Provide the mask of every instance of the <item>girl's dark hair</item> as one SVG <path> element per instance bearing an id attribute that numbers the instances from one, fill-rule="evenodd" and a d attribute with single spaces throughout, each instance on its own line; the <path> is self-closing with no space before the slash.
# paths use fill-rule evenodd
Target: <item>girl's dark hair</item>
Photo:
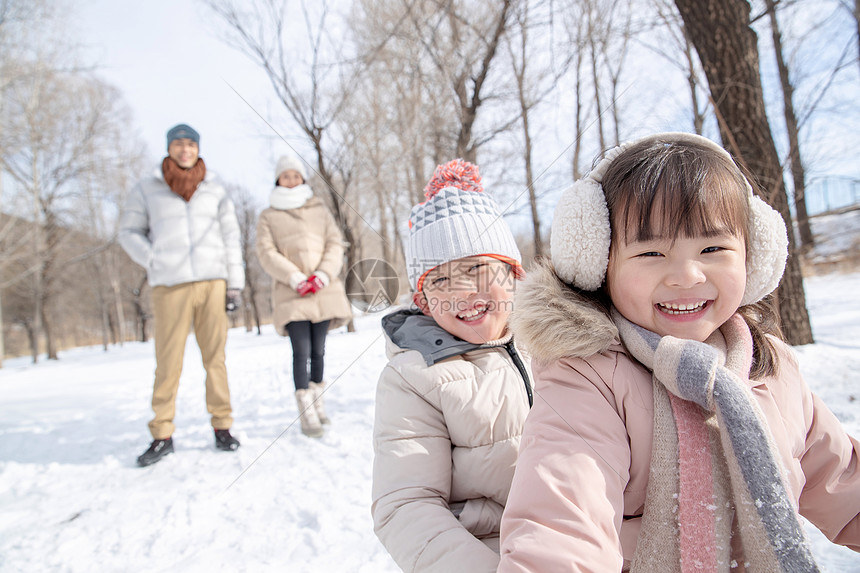
<path id="1" fill-rule="evenodd" d="M 748 250 L 750 244 L 749 231 L 750 209 L 747 186 L 748 180 L 733 161 L 709 148 L 695 142 L 653 139 L 635 145 L 623 151 L 608 167 L 602 179 L 602 185 L 610 215 L 612 242 L 646 241 L 656 238 L 668 238 L 675 240 L 681 237 L 712 236 L 727 231 L 741 236 Z M 767 334 L 781 338 L 776 311 L 770 302 L 760 302 L 742 307 L 738 311 L 750 328 L 754 349 L 754 361 L 750 376 L 754 379 L 777 374 L 777 353 Z M 602 305 L 607 306 L 608 294 L 604 291 Z"/>

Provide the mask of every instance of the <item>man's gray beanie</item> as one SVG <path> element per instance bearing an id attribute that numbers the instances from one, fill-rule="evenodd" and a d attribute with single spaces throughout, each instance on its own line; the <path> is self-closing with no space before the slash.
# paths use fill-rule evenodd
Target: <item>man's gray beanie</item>
<path id="1" fill-rule="evenodd" d="M 198 144 L 200 138 L 198 132 L 186 124 L 178 124 L 170 129 L 167 133 L 167 143 L 168 149 L 171 141 L 178 139 L 189 139 Z"/>

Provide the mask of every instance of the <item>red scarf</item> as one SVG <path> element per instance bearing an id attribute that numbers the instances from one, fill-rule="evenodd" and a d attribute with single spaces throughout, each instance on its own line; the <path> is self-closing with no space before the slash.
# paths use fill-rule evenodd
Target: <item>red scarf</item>
<path id="1" fill-rule="evenodd" d="M 172 191 L 184 199 L 186 202 L 190 200 L 199 185 L 205 177 L 206 171 L 205 163 L 202 158 L 198 158 L 197 162 L 191 168 L 187 169 L 182 168 L 171 158 L 167 155 L 162 162 L 162 171 L 165 181 Z"/>

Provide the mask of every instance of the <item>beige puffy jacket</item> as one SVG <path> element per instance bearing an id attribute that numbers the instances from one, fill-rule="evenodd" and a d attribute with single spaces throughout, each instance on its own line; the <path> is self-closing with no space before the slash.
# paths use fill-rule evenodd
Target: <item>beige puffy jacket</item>
<path id="1" fill-rule="evenodd" d="M 494 346 L 478 346 L 463 342 L 440 328 L 432 319 L 415 312 L 402 311 L 383 318 L 390 361 L 382 373 L 378 385 L 375 410 L 372 509 L 375 533 L 403 571 L 462 572 L 478 573 L 495 571 L 498 564 L 498 539 L 501 514 L 507 500 L 523 424 L 529 408 L 530 385 L 527 361 L 521 357 L 509 339 Z"/>
<path id="2" fill-rule="evenodd" d="M 256 234 L 256 252 L 262 267 L 273 278 L 272 299 L 274 311 L 274 323 L 279 334 L 287 336 L 286 323 L 308 320 L 314 323 L 331 320 L 330 329 L 346 324 L 352 316 L 349 302 L 346 297 L 344 285 L 339 275 L 343 265 L 344 249 L 340 231 L 335 221 L 321 200 L 313 196 L 301 207 L 286 209 L 267 208 L 260 214 Z M 290 284 L 290 277 L 297 271 L 307 276 L 321 270 L 329 277 L 330 283 L 319 292 L 301 297 Z"/>
<path id="3" fill-rule="evenodd" d="M 548 269 L 533 269 L 518 290 L 512 326 L 515 334 L 532 352 L 536 402 L 527 421 L 512 490 L 501 527 L 502 558 L 499 572 L 618 572 L 628 569 L 636 548 L 648 485 L 653 437 L 652 373 L 630 356 L 615 338 L 618 332 L 605 314 L 587 306 Z M 800 513 L 835 542 L 860 551 L 860 443 L 846 434 L 837 419 L 804 383 L 789 347 L 775 340 L 780 358 L 780 376 L 751 381 L 751 390 L 763 412 L 788 476 L 789 492 Z M 732 571 L 744 571 L 741 547 L 733 542 L 733 557 L 740 565 Z"/>

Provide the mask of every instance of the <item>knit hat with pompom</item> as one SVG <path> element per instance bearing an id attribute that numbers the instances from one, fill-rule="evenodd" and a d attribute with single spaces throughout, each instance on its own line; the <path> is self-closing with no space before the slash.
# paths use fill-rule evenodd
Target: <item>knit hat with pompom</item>
<path id="1" fill-rule="evenodd" d="M 495 202 L 482 188 L 478 167 L 460 158 L 438 167 L 425 188 L 426 201 L 413 207 L 409 223 L 410 228 L 406 248 L 406 265 L 410 284 L 417 293 L 421 290 L 424 276 L 436 266 L 458 259 L 481 255 L 493 257 L 511 265 L 518 277 L 522 275 L 521 256 L 512 233 L 502 217 Z"/>

